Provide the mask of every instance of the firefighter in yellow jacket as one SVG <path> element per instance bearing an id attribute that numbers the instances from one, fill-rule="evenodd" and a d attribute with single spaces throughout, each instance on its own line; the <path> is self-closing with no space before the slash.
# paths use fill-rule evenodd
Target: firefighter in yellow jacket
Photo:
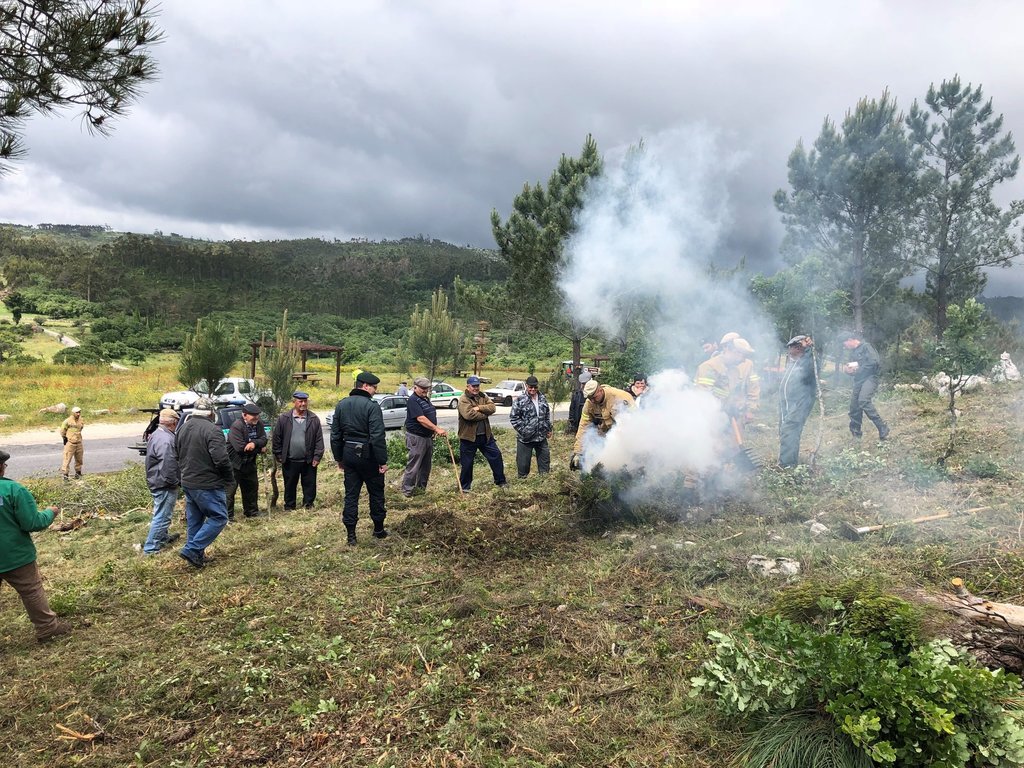
<path id="1" fill-rule="evenodd" d="M 84 452 L 82 437 L 82 432 L 84 425 L 80 407 L 76 406 L 71 409 L 71 416 L 64 420 L 61 426 L 60 432 L 64 445 L 61 472 L 64 481 L 68 480 L 70 466 L 73 457 L 75 464 L 75 478 L 81 478 Z"/>
<path id="2" fill-rule="evenodd" d="M 744 425 L 752 420 L 759 406 L 760 390 L 760 381 L 750 357 L 755 351 L 747 341 L 741 338 L 736 338 L 727 344 L 718 355 L 704 362 L 698 367 L 695 383 L 697 387 L 710 391 L 723 403 L 723 410 L 735 421 L 738 428 L 742 431 Z"/>
<path id="3" fill-rule="evenodd" d="M 635 400 L 629 392 L 606 385 L 601 385 L 592 379 L 585 384 L 583 391 L 585 402 L 578 427 L 572 456 L 570 462 L 570 469 L 579 469 L 579 462 L 582 451 L 584 436 L 587 430 L 594 426 L 601 435 L 606 434 L 615 424 L 617 414 L 635 405 Z"/>

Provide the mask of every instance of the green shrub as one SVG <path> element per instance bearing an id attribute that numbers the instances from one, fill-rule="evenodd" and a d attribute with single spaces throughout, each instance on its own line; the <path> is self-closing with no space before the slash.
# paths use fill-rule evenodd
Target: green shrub
<path id="1" fill-rule="evenodd" d="M 1018 677 L 979 667 L 974 659 L 944 640 L 936 640 L 903 654 L 895 653 L 891 644 L 874 636 L 859 636 L 846 629 L 816 627 L 776 616 L 751 619 L 741 633 L 709 633 L 715 644 L 714 657 L 703 665 L 702 674 L 691 679 L 691 695 L 709 694 L 724 715 L 736 718 L 760 715 L 775 717 L 791 712 L 822 711 L 875 762 L 903 767 L 962 768 L 984 765 L 1001 766 L 1019 765 L 1024 759 L 1024 729 L 1020 723 L 1021 687 Z"/>

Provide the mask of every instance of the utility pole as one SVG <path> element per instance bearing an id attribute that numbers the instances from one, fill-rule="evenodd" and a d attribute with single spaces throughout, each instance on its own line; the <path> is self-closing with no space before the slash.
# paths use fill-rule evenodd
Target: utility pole
<path id="1" fill-rule="evenodd" d="M 477 326 L 478 329 L 472 340 L 475 346 L 473 353 L 474 359 L 474 375 L 479 375 L 481 371 L 483 361 L 486 359 L 486 348 L 488 339 L 489 325 L 489 321 L 478 321 Z"/>

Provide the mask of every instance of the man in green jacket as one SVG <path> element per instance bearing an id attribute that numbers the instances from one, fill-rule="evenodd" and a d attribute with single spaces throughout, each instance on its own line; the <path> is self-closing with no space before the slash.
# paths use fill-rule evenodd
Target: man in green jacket
<path id="1" fill-rule="evenodd" d="M 388 468 L 388 455 L 383 417 L 380 406 L 373 398 L 380 380 L 377 376 L 367 371 L 360 371 L 356 377 L 356 387 L 336 406 L 331 429 L 331 449 L 338 467 L 344 474 L 345 493 L 342 519 L 347 531 L 347 544 L 355 547 L 359 499 L 364 483 L 367 488 L 374 538 L 385 539 L 389 532 L 383 527 L 386 515 L 385 500 L 385 474 Z"/>
<path id="2" fill-rule="evenodd" d="M 40 512 L 34 499 L 26 488 L 4 476 L 10 456 L 6 451 L 0 450 L 0 583 L 7 582 L 17 591 L 35 628 L 37 641 L 45 642 L 70 632 L 71 628 L 68 623 L 60 620 L 50 608 L 36 563 L 37 554 L 30 533 L 48 528 L 53 522 L 55 511 L 50 507 Z"/>

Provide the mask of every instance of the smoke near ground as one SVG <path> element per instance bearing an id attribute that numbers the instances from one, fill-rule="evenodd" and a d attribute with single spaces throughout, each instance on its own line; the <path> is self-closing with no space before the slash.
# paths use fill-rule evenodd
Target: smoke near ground
<path id="1" fill-rule="evenodd" d="M 567 245 L 567 265 L 561 285 L 573 316 L 611 338 L 625 338 L 630 324 L 641 316 L 660 355 L 660 371 L 650 376 L 651 389 L 640 408 L 621 415 L 605 439 L 592 434 L 584 445 L 583 468 L 602 464 L 607 470 L 637 470 L 638 489 L 659 488 L 679 482 L 680 473 L 705 473 L 721 465 L 731 450 L 729 420 L 712 394 L 692 388 L 696 363 L 703 359 L 701 342 L 735 330 L 757 350 L 756 367 L 776 355 L 778 345 L 773 329 L 744 289 L 749 276 L 735 269 L 727 273 L 716 257 L 733 223 L 726 188 L 731 176 L 742 171 L 743 156 L 722 153 L 713 134 L 703 127 L 691 127 L 660 134 L 605 161 L 605 174 L 590 183 L 576 232 Z M 626 382 L 601 382 L 622 387 Z"/>

